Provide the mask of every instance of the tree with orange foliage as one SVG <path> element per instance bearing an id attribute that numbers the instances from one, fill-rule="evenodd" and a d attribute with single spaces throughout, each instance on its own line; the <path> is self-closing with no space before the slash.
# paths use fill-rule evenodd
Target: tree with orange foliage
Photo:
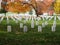
<path id="1" fill-rule="evenodd" d="M 5 10 L 6 10 L 10 12 L 20 13 L 24 13 L 28 11 L 31 11 L 32 9 L 32 7 L 30 5 L 21 3 L 22 2 L 11 2 L 7 4 L 5 8 Z"/>

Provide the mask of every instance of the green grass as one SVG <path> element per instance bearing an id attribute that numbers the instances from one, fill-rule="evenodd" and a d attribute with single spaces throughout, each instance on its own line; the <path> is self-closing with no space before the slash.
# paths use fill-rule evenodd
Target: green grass
<path id="1" fill-rule="evenodd" d="M 57 24 L 56 31 L 54 32 L 51 31 L 51 27 L 53 23 L 53 20 L 47 22 L 50 23 L 45 27 L 41 30 L 44 30 L 42 32 L 38 32 L 37 28 L 36 24 L 34 29 L 31 29 L 30 25 L 30 21 L 29 21 L 25 24 L 23 24 L 29 26 L 28 27 L 28 32 L 24 33 L 22 28 L 21 30 L 19 26 L 20 20 L 17 24 L 13 21 L 11 19 L 9 24 L 6 23 L 6 19 L 1 22 L 3 23 L 0 23 L 0 45 L 60 45 L 60 21 L 58 20 L 57 19 Z M 11 25 L 12 27 L 12 32 L 8 33 L 7 30 L 7 25 Z M 39 25 L 41 25 L 43 21 L 41 21 L 43 20 L 39 21 Z M 23 23 L 23 21 L 21 22 Z"/>

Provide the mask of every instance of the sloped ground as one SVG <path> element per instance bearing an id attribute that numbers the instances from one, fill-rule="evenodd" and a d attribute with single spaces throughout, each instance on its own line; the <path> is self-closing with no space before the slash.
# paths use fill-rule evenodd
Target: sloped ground
<path id="1" fill-rule="evenodd" d="M 28 32 L 25 33 L 21 30 L 24 30 L 19 28 L 19 25 L 20 21 L 17 25 L 14 21 L 10 20 L 10 24 L 7 24 L 6 21 L 7 20 L 3 20 L 1 24 L 0 25 L 0 45 L 60 45 L 60 21 L 58 19 L 57 22 L 56 32 L 52 32 L 51 29 L 52 23 L 53 25 L 53 20 L 47 22 L 49 23 L 45 28 L 44 27 L 42 32 L 38 32 L 37 27 L 36 25 L 34 29 L 32 29 L 30 27 L 30 21 L 27 22 L 27 24 L 23 24 L 28 26 Z M 7 30 L 7 25 L 10 25 L 12 26 L 12 32 L 8 33 Z M 41 19 L 40 24 L 40 26 L 43 21 Z M 23 21 L 22 20 L 22 22 L 23 22 Z"/>

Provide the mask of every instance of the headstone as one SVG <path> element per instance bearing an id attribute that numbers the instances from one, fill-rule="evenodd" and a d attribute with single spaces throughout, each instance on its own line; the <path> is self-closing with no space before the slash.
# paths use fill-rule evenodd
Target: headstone
<path id="1" fill-rule="evenodd" d="M 53 24 L 54 27 L 56 27 L 56 24 Z"/>
<path id="2" fill-rule="evenodd" d="M 54 21 L 53 26 L 56 27 L 56 21 Z"/>
<path id="3" fill-rule="evenodd" d="M 23 23 L 20 23 L 20 28 L 23 28 Z"/>
<path id="4" fill-rule="evenodd" d="M 34 20 L 32 20 L 31 23 L 31 28 L 34 28 Z"/>
<path id="5" fill-rule="evenodd" d="M 11 32 L 11 26 L 7 26 L 7 32 Z"/>
<path id="6" fill-rule="evenodd" d="M 38 32 L 42 32 L 42 27 L 40 26 L 38 26 Z"/>
<path id="7" fill-rule="evenodd" d="M 45 27 L 45 23 L 42 23 L 42 27 Z"/>
<path id="8" fill-rule="evenodd" d="M 52 26 L 52 32 L 55 32 L 56 31 L 56 27 L 54 26 Z"/>
<path id="9" fill-rule="evenodd" d="M 23 32 L 27 32 L 28 29 L 26 25 L 25 27 L 24 25 Z"/>

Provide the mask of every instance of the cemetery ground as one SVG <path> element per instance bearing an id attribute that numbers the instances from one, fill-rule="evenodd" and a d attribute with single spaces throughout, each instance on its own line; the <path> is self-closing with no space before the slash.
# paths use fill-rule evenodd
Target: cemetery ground
<path id="1" fill-rule="evenodd" d="M 51 31 L 51 26 L 53 25 L 53 21 L 55 20 L 52 20 L 48 21 L 48 25 L 43 28 L 42 27 L 42 32 L 38 32 L 38 26 L 34 25 L 36 26 L 33 28 L 31 28 L 30 24 L 31 26 L 30 22 L 32 21 L 27 21 L 26 24 L 23 25 L 26 25 L 28 27 L 28 31 L 27 32 L 23 32 L 23 28 L 20 28 L 20 23 L 23 23 L 23 21 L 20 22 L 19 20 L 18 23 L 16 23 L 12 20 L 10 19 L 9 23 L 8 25 L 6 19 L 4 19 L 0 24 L 0 45 L 60 45 L 60 21 L 58 19 L 56 22 L 56 31 L 54 32 Z M 7 32 L 7 26 L 10 25 L 12 29 L 12 31 L 11 32 Z M 40 27 L 42 23 L 43 22 L 45 22 L 41 20 L 39 22 Z M 35 21 L 34 23 L 36 23 Z"/>

